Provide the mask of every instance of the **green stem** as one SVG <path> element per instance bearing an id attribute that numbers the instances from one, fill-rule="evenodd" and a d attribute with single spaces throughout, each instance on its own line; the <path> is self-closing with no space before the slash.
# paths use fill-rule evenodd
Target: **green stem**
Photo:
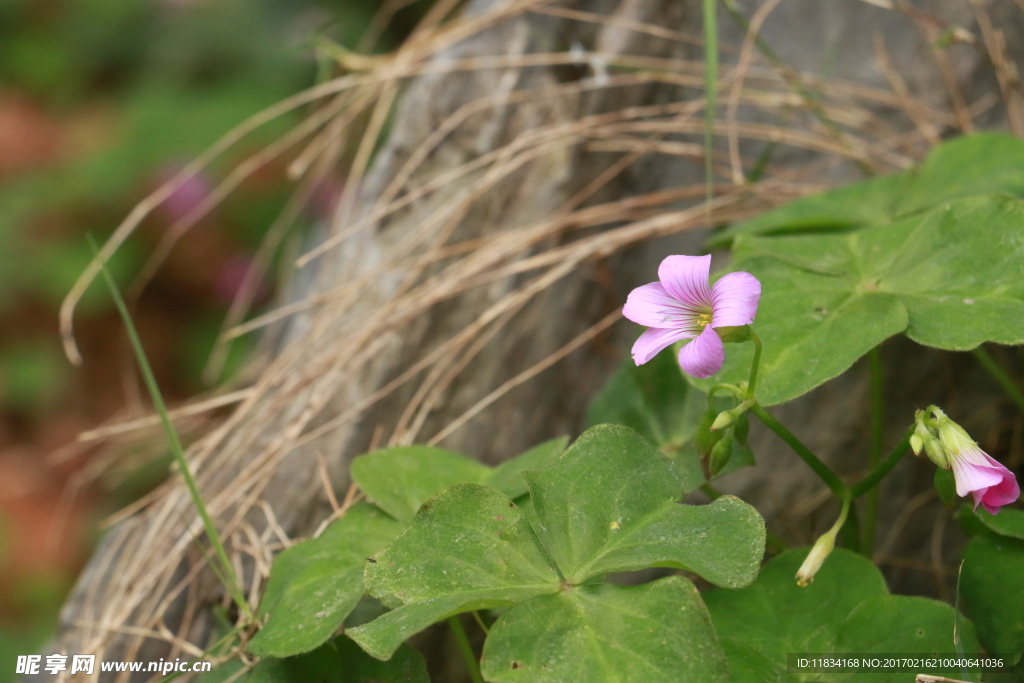
<path id="1" fill-rule="evenodd" d="M 870 383 L 870 408 L 871 438 L 869 454 L 869 464 L 872 469 L 877 468 L 881 460 L 884 434 L 883 429 L 884 410 L 883 393 L 883 377 L 880 350 L 876 345 L 869 353 Z M 863 543 L 864 552 L 869 556 L 872 552 L 876 527 L 877 513 L 879 501 L 879 488 L 872 489 L 866 502 L 865 513 L 865 523 Z"/>
<path id="2" fill-rule="evenodd" d="M 458 649 L 473 683 L 484 683 L 480 670 L 478 661 L 469 641 L 465 631 L 458 616 L 449 617 L 447 621 L 451 629 L 457 645 Z"/>
<path id="3" fill-rule="evenodd" d="M 241 613 L 253 622 L 256 618 L 243 594 L 216 527 L 208 512 L 184 454 L 184 450 L 177 433 L 171 422 L 160 390 L 129 312 L 117 286 L 104 261 L 100 260 L 100 267 L 116 307 L 123 320 L 143 378 L 163 427 L 170 449 L 220 563 L 226 585 Z M 94 240 L 89 235 L 88 240 L 98 260 L 99 252 Z"/>
<path id="4" fill-rule="evenodd" d="M 717 0 L 703 0 L 703 11 L 705 46 L 705 97 L 706 101 L 705 116 L 705 173 L 707 210 L 710 214 L 713 191 L 713 157 L 712 153 L 716 108 L 718 65 L 717 22 Z"/>
<path id="5" fill-rule="evenodd" d="M 1000 385 L 1009 398 L 1014 401 L 1020 410 L 1024 413 L 1024 394 L 1017 385 L 1006 373 L 983 347 L 979 346 L 972 350 L 972 353 L 986 370 Z"/>
<path id="6" fill-rule="evenodd" d="M 783 425 L 766 411 L 759 403 L 755 402 L 749 410 L 763 423 L 789 445 L 794 452 L 814 471 L 837 497 L 844 499 L 850 494 L 846 486 L 831 469 L 803 444 Z"/>
<path id="7" fill-rule="evenodd" d="M 846 496 L 841 499 L 841 509 L 840 514 L 836 521 L 827 533 L 835 535 L 845 526 L 848 519 L 848 514 L 852 506 L 852 498 Z"/>
<path id="8" fill-rule="evenodd" d="M 762 349 L 762 343 L 758 335 L 750 327 L 750 339 L 755 345 L 755 350 L 748 382 L 747 395 L 749 398 L 753 398 L 755 394 L 756 383 L 761 355 Z"/>
<path id="9" fill-rule="evenodd" d="M 851 499 L 844 501 L 844 507 L 846 504 L 853 513 L 847 516 L 841 529 L 844 546 L 856 552 L 862 552 L 861 536 L 859 526 L 859 520 L 856 503 Z"/>
<path id="10" fill-rule="evenodd" d="M 851 493 L 854 498 L 859 497 L 871 490 L 892 470 L 909 448 L 910 439 L 914 432 L 916 425 L 912 425 L 906 432 L 901 440 L 884 461 L 864 478 L 851 488 Z"/>

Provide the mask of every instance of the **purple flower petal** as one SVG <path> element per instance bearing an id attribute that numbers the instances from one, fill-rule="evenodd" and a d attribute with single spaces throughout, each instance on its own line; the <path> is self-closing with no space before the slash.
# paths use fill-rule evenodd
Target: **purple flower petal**
<path id="1" fill-rule="evenodd" d="M 632 347 L 632 357 L 637 366 L 645 364 L 663 349 L 680 340 L 693 337 L 692 333 L 681 329 L 650 328 L 641 334 Z"/>
<path id="2" fill-rule="evenodd" d="M 963 498 L 971 493 L 987 489 L 1002 482 L 1002 477 L 1000 473 L 992 468 L 972 462 L 962 455 L 951 458 L 955 478 L 957 494 Z"/>
<path id="3" fill-rule="evenodd" d="M 628 319 L 643 326 L 658 328 L 681 328 L 690 329 L 695 321 L 695 315 L 682 305 L 668 293 L 660 283 L 652 283 L 634 289 L 629 295 L 623 309 L 623 315 Z"/>
<path id="4" fill-rule="evenodd" d="M 669 294 L 684 305 L 695 310 L 712 308 L 711 294 L 708 284 L 711 256 L 697 256 L 673 255 L 665 258 L 659 266 L 659 280 Z"/>
<path id="5" fill-rule="evenodd" d="M 700 335 L 682 347 L 678 359 L 681 367 L 688 374 L 696 378 L 705 379 L 712 376 L 720 370 L 724 362 L 725 355 L 723 342 L 709 324 Z"/>
<path id="6" fill-rule="evenodd" d="M 711 291 L 713 314 L 712 327 L 733 326 L 740 326 L 752 323 L 755 317 L 761 293 L 761 285 L 757 278 L 746 272 L 734 272 L 724 276 L 716 282 Z"/>
<path id="7" fill-rule="evenodd" d="M 982 493 L 979 500 L 979 491 L 974 492 L 976 507 L 979 502 L 988 511 L 992 514 L 997 514 L 1001 506 L 1011 504 L 1020 497 L 1020 488 L 1013 473 L 997 461 L 982 452 L 982 454 L 989 463 L 1001 476 L 1001 482 L 988 488 Z"/>

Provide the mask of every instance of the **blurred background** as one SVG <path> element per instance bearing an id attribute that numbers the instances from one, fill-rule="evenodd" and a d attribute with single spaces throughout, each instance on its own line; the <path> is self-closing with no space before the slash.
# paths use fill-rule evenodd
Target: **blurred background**
<path id="1" fill-rule="evenodd" d="M 92 255 L 86 234 L 102 243 L 134 205 L 232 127 L 263 108 L 338 73 L 331 56 L 341 47 L 386 51 L 407 35 L 430 0 L 391 2 L 397 13 L 371 47 L 364 37 L 381 4 L 376 0 L 0 0 L 0 683 L 12 679 L 15 655 L 33 652 L 52 634 L 58 608 L 107 516 L 147 493 L 167 475 L 169 460 L 158 437 L 111 449 L 79 435 L 113 419 L 120 420 L 147 413 L 123 329 L 106 291 L 94 285 L 77 309 L 75 330 L 85 363 L 74 368 L 62 354 L 56 311 Z M 202 202 L 233 166 L 296 122 L 286 116 L 265 127 L 202 175 L 193 177 L 150 216 L 110 264 L 122 288 L 133 296 L 135 320 L 166 397 L 173 404 L 229 379 L 253 345 L 244 339 L 236 342 L 217 377 L 204 373 L 210 351 L 254 253 L 293 188 L 280 161 L 262 168 L 187 234 L 144 288 L 136 279 L 164 232 Z M 337 178 L 316 195 L 299 222 L 300 231 L 325 215 L 345 179 Z M 273 276 L 260 286 L 255 303 L 267 303 L 273 294 Z"/>

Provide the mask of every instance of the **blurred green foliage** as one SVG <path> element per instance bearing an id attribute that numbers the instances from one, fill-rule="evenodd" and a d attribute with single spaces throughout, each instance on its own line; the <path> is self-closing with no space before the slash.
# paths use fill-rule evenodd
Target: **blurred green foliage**
<path id="1" fill-rule="evenodd" d="M 355 50 L 380 0 L 0 0 L 0 114 L 13 112 L 35 131 L 41 154 L 14 168 L 0 134 L 0 457 L 7 446 L 38 448 L 31 440 L 47 433 L 54 415 L 76 411 L 94 420 L 87 407 L 72 404 L 74 395 L 100 403 L 95 376 L 120 391 L 120 379 L 98 370 L 90 381 L 66 364 L 56 333 L 56 309 L 92 256 L 83 235 L 108 236 L 134 205 L 190 159 L 247 117 L 336 73 L 330 59 L 315 48 L 327 40 Z M 292 189 L 279 163 L 241 187 L 196 228 L 216 255 L 166 281 L 155 280 L 139 310 L 164 319 L 150 326 L 150 338 L 167 346 L 157 353 L 178 397 L 201 388 L 199 377 L 228 305 L 207 277 L 206 289 L 188 286 L 188 277 L 254 251 Z M 0 683 L 12 680 L 16 655 L 34 652 L 48 637 L 74 567 L 55 567 L 52 573 L 18 575 L 19 559 L 6 551 L 18 529 L 5 529 L 4 495 L 0 497 L 0 625 Z M 130 284 L 171 220 L 157 211 L 109 263 L 120 285 Z M 111 316 L 112 306 L 101 286 L 92 287 L 78 308 L 79 329 L 87 336 L 91 320 L 98 342 L 123 353 L 123 340 Z M 301 110 L 266 125 L 210 167 L 203 181 L 215 186 L 238 163 L 287 130 L 306 112 Z M 433 0 L 420 0 L 401 12 L 377 45 L 378 51 L 395 47 Z M 226 374 L 240 366 L 252 343 L 244 339 L 233 347 Z M 27 137 L 16 131 L 6 138 L 23 148 Z M 95 343 L 86 355 L 86 367 L 98 354 Z M 157 463 L 155 470 L 166 472 L 166 463 Z"/>
<path id="2" fill-rule="evenodd" d="M 0 178 L 0 315 L 27 297 L 39 297 L 52 307 L 66 294 L 91 257 L 81 236 L 90 231 L 101 239 L 109 234 L 130 208 L 178 167 L 250 115 L 306 87 L 330 73 L 329 59 L 313 48 L 325 38 L 354 49 L 379 3 L 373 0 L 0 0 L 0 100 L 13 94 L 31 101 L 60 126 L 63 152 L 55 162 Z M 217 210 L 217 219 L 243 249 L 254 249 L 292 188 L 279 177 L 259 189 L 228 200 Z M 267 124 L 211 168 L 209 181 L 216 184 L 239 161 L 295 124 L 297 113 Z M 151 245 L 141 246 L 129 241 L 112 265 L 120 284 L 127 285 Z M 381 49 L 393 46 L 430 2 L 419 2 L 398 16 L 397 26 L 381 38 Z M 110 308 L 101 290 L 95 289 L 79 311 L 86 314 Z M 202 311 L 200 326 L 209 330 L 209 311 Z M 196 352 L 177 354 L 201 366 Z M 195 364 L 185 372 L 197 376 Z"/>
<path id="3" fill-rule="evenodd" d="M 19 340 L 16 344 L 5 349 L 0 359 L 0 375 L 3 381 L 3 397 L 8 409 L 23 412 L 32 412 L 40 406 L 50 403 L 60 394 L 66 380 L 67 368 L 58 344 L 52 339 Z"/>

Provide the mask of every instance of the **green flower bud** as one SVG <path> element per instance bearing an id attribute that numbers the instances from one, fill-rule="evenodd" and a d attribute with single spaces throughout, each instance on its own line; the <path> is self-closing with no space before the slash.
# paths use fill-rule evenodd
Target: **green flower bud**
<path id="1" fill-rule="evenodd" d="M 948 469 L 950 465 L 947 453 L 940 438 L 926 422 L 927 418 L 926 412 L 918 410 L 915 415 L 916 426 L 914 433 L 910 439 L 910 445 L 916 455 L 920 455 L 922 447 L 929 459 L 942 469 Z"/>
<path id="2" fill-rule="evenodd" d="M 833 526 L 817 540 L 796 574 L 797 585 L 805 587 L 811 583 L 823 564 L 834 548 L 836 536 L 846 521 L 850 507 L 850 499 L 845 499 L 842 506 L 839 516 Z"/>
<path id="3" fill-rule="evenodd" d="M 711 431 L 717 431 L 726 427 L 734 421 L 735 417 L 732 410 L 726 410 L 718 414 L 710 428 Z"/>
<path id="4" fill-rule="evenodd" d="M 945 469 L 949 469 L 950 465 L 948 455 L 940 442 L 935 439 L 929 439 L 924 442 L 925 451 L 930 460 L 940 468 Z"/>
<path id="5" fill-rule="evenodd" d="M 710 455 L 708 468 L 711 476 L 718 474 L 727 465 L 733 454 L 733 440 L 731 434 L 726 434 L 712 449 Z"/>
<path id="6" fill-rule="evenodd" d="M 752 404 L 753 400 L 747 400 L 731 409 L 720 412 L 711 426 L 711 431 L 717 431 L 728 426 L 745 414 Z"/>
<path id="7" fill-rule="evenodd" d="M 805 587 L 813 582 L 815 576 L 834 548 L 838 528 L 834 528 L 821 536 L 816 542 L 800 567 L 796 575 L 797 584 L 801 587 Z"/>

